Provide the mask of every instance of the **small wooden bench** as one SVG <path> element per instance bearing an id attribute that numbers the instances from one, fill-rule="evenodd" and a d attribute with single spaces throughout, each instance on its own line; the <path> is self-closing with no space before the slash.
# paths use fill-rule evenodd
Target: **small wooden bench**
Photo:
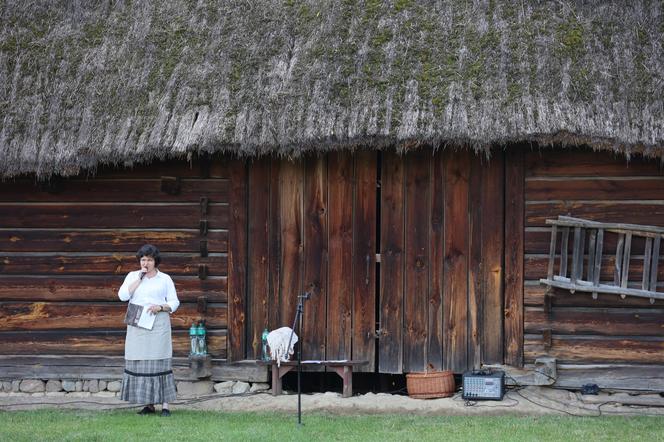
<path id="1" fill-rule="evenodd" d="M 342 378 L 343 384 L 342 395 L 344 398 L 352 396 L 352 377 L 353 367 L 367 364 L 367 361 L 333 360 L 306 360 L 301 362 L 302 366 L 322 366 L 331 368 Z M 274 360 L 270 361 L 257 361 L 261 365 L 270 365 L 272 374 L 272 394 L 275 396 L 282 394 L 282 377 L 292 370 L 297 368 L 297 361 L 281 361 L 280 366 L 277 366 L 277 361 Z"/>

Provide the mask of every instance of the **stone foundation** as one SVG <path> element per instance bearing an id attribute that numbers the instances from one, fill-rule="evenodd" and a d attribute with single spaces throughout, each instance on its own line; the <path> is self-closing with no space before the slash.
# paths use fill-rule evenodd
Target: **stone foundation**
<path id="1" fill-rule="evenodd" d="M 40 396 L 53 396 L 84 397 L 92 396 L 101 397 L 119 397 L 122 384 L 122 380 L 95 380 L 51 379 L 47 380 L 37 379 L 24 379 L 22 380 L 0 381 L 0 396 L 25 396 L 29 395 Z M 263 383 L 250 383 L 239 381 L 231 381 L 217 382 L 206 380 L 200 381 L 176 381 L 178 398 L 194 398 L 215 393 L 227 395 L 238 395 L 250 392 L 260 392 L 270 390 L 269 384 Z"/>

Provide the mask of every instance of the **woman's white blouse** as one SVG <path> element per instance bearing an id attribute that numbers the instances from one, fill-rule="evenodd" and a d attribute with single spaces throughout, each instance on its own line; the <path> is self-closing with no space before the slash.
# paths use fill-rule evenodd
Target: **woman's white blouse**
<path id="1" fill-rule="evenodd" d="M 180 303 L 177 296 L 174 284 L 170 276 L 157 270 L 157 275 L 151 278 L 146 276 L 134 292 L 133 296 L 130 294 L 128 289 L 131 284 L 139 278 L 140 271 L 133 271 L 128 274 L 119 290 L 118 295 L 121 301 L 130 301 L 130 297 L 133 304 L 144 306 L 152 304 L 155 305 L 162 305 L 166 303 L 170 306 L 171 313 L 176 311 Z"/>

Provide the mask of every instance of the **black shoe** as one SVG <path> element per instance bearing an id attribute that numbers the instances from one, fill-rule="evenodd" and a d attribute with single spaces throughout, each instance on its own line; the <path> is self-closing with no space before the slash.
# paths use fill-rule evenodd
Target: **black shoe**
<path id="1" fill-rule="evenodd" d="M 150 406 L 145 406 L 142 410 L 137 413 L 137 414 L 141 415 L 154 414 L 155 412 L 155 411 L 154 407 Z"/>
<path id="2" fill-rule="evenodd" d="M 166 408 L 161 410 L 161 416 L 163 417 L 167 417 L 171 416 L 171 414 L 170 410 Z"/>

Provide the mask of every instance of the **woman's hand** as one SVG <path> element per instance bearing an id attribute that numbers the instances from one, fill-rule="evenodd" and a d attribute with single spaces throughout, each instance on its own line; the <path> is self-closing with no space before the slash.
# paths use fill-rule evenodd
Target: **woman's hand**
<path id="1" fill-rule="evenodd" d="M 155 314 L 162 311 L 165 311 L 161 305 L 151 305 L 148 307 L 148 311 L 153 314 Z"/>

